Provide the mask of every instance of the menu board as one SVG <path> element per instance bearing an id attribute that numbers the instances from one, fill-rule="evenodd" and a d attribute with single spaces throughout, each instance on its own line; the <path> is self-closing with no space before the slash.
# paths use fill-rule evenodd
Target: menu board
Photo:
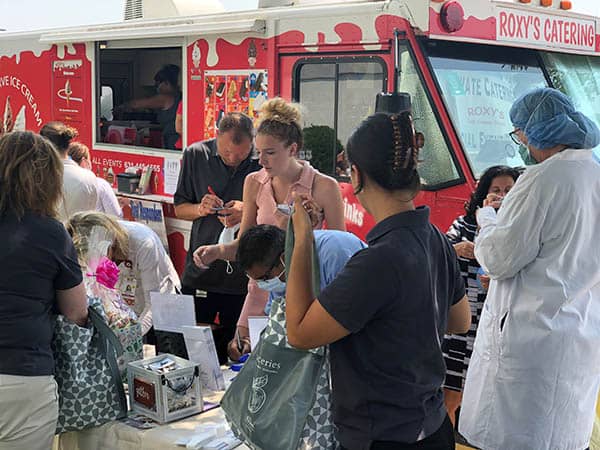
<path id="1" fill-rule="evenodd" d="M 249 70 L 213 71 L 205 71 L 204 78 L 205 101 L 204 116 L 204 139 L 214 138 L 220 121 L 224 115 L 230 112 L 241 112 L 246 114 L 256 121 L 261 107 L 267 98 L 268 79 L 266 70 L 253 69 Z"/>
<path id="2" fill-rule="evenodd" d="M 61 121 L 69 124 L 74 123 L 79 123 L 83 121 L 83 102 L 85 95 L 82 74 L 83 61 L 79 59 L 73 60 L 61 60 L 53 61 L 52 66 L 53 106 L 54 118 Z"/>

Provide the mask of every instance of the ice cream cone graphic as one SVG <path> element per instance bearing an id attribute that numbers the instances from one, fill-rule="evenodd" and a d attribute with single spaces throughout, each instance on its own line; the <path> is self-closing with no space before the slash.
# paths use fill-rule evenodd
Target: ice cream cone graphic
<path id="1" fill-rule="evenodd" d="M 200 65 L 201 57 L 201 52 L 197 42 L 195 42 L 193 47 L 192 54 L 192 62 L 195 69 L 198 70 Z"/>
<path id="2" fill-rule="evenodd" d="M 5 133 L 9 133 L 13 131 L 14 123 L 14 118 L 10 98 L 10 96 L 7 96 L 5 106 L 3 120 L 3 128 Z"/>
<path id="3" fill-rule="evenodd" d="M 70 82 L 68 79 L 65 84 L 64 91 L 66 99 L 67 105 L 68 107 L 72 94 L 72 92 Z"/>

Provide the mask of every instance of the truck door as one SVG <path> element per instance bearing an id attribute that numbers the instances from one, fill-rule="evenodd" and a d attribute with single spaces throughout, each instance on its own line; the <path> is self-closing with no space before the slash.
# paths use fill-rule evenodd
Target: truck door
<path id="1" fill-rule="evenodd" d="M 337 177 L 340 181 L 344 201 L 348 230 L 363 238 L 374 223 L 352 193 L 351 185 L 347 184 L 349 171 L 345 166 L 343 150 L 354 128 L 365 118 L 374 112 L 376 93 L 393 88 L 394 61 L 391 42 L 378 52 L 282 54 L 279 58 L 279 95 L 301 103 L 305 109 L 305 147 L 303 157 L 322 172 Z M 425 83 L 413 46 L 405 37 L 400 42 L 400 71 L 399 90 L 411 94 L 416 129 L 424 133 L 426 144 L 421 153 L 422 165 L 419 170 L 423 181 L 423 190 L 417 200 L 418 204 L 426 204 L 432 208 L 432 221 L 444 230 L 460 212 L 468 190 L 457 159 L 450 150 L 450 144 L 440 125 L 441 120 L 432 104 L 431 94 Z M 444 206 L 436 204 L 437 192 L 447 190 Z"/>

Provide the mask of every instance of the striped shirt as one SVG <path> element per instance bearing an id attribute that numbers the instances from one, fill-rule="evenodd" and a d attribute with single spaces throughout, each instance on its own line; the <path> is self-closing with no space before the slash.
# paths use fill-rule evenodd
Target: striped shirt
<path id="1" fill-rule="evenodd" d="M 480 316 L 487 293 L 481 287 L 477 279 L 477 275 L 480 265 L 475 259 L 462 258 L 457 255 L 472 315 L 471 327 L 466 334 L 456 334 L 446 335 L 443 344 L 443 350 L 446 367 L 446 376 L 444 387 L 453 390 L 462 391 L 466 374 L 472 351 Z M 477 223 L 475 217 L 459 216 L 452 224 L 446 234 L 451 243 L 455 244 L 465 241 L 474 242 L 477 229 Z"/>

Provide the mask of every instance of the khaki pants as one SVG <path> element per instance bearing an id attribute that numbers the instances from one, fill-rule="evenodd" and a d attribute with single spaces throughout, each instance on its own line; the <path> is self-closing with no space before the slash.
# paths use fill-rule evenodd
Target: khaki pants
<path id="1" fill-rule="evenodd" d="M 30 377 L 6 375 L 0 375 L 0 450 L 51 450 L 58 416 L 58 395 L 57 386 L 53 376 L 44 376 Z"/>

